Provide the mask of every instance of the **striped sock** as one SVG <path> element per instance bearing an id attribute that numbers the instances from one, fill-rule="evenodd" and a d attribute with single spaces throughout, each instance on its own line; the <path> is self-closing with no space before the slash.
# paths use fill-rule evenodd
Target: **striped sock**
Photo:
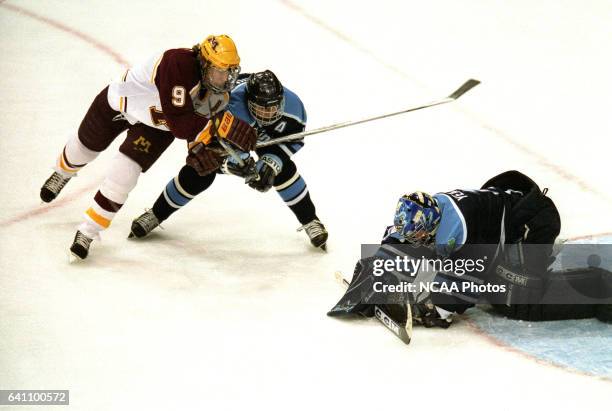
<path id="1" fill-rule="evenodd" d="M 285 203 L 292 211 L 296 216 L 298 220 L 301 224 L 306 224 L 313 220 L 316 216 L 315 208 L 310 198 L 308 188 L 304 180 L 297 171 L 288 181 L 275 187 L 278 193 Z"/>
<path id="2" fill-rule="evenodd" d="M 68 159 L 66 155 L 66 147 L 65 147 L 60 154 L 57 159 L 55 170 L 61 174 L 65 177 L 71 177 L 75 175 L 80 169 L 84 167 L 87 163 L 83 164 L 72 164 Z"/>
<path id="3" fill-rule="evenodd" d="M 121 208 L 123 204 L 119 204 L 109 199 L 100 192 L 102 191 L 98 191 L 95 196 L 93 205 L 85 211 L 85 222 L 79 226 L 79 230 L 85 234 L 88 238 L 96 238 L 100 232 L 109 227 L 115 215 Z"/>
<path id="4" fill-rule="evenodd" d="M 184 190 L 179 181 L 179 175 L 170 180 L 156 201 L 153 207 L 153 212 L 160 222 L 165 220 L 172 214 L 184 206 L 195 197 Z"/>
<path id="5" fill-rule="evenodd" d="M 82 143 L 77 135 L 73 135 L 66 143 L 62 151 L 58 157 L 54 169 L 65 177 L 72 177 L 82 168 L 97 157 L 100 153 L 89 149 Z"/>

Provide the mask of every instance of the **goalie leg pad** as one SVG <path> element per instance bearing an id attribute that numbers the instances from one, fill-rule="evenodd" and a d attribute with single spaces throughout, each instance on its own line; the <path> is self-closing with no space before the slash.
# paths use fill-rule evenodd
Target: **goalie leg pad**
<path id="1" fill-rule="evenodd" d="M 612 303 L 612 272 L 599 268 L 589 267 L 550 272 L 543 287 L 542 303 L 538 304 L 530 301 L 524 303 L 494 304 L 493 306 L 498 312 L 511 318 L 532 321 L 544 321 L 591 318 L 595 316 L 605 322 Z"/>

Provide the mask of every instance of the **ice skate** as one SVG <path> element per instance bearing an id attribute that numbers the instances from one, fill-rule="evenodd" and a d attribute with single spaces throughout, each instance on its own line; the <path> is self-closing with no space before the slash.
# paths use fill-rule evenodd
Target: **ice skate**
<path id="1" fill-rule="evenodd" d="M 40 193 L 40 197 L 44 203 L 48 203 L 54 200 L 64 187 L 67 183 L 72 177 L 63 177 L 59 172 L 54 172 L 46 181 L 41 188 Z"/>
<path id="2" fill-rule="evenodd" d="M 151 209 L 146 211 L 133 221 L 131 227 L 131 231 L 128 238 L 134 238 L 132 237 L 141 238 L 147 236 L 150 232 L 160 225 L 160 222 Z"/>
<path id="3" fill-rule="evenodd" d="M 324 226 L 318 219 L 315 219 L 310 222 L 297 229 L 297 231 L 305 230 L 309 238 L 312 245 L 317 248 L 321 248 L 322 250 L 326 251 L 326 242 L 328 238 L 328 233 Z"/>
<path id="4" fill-rule="evenodd" d="M 71 254 L 78 259 L 83 260 L 88 256 L 89 249 L 91 244 L 93 240 L 84 235 L 81 231 L 77 231 L 74 239 L 70 249 Z"/>

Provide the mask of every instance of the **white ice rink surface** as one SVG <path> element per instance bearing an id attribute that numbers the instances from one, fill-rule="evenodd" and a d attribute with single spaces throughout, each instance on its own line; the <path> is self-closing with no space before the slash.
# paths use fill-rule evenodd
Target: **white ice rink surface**
<path id="1" fill-rule="evenodd" d="M 391 220 L 398 195 L 419 189 L 431 192 L 478 187 L 491 176 L 509 169 L 520 169 L 548 188 L 562 215 L 564 238 L 612 231 L 612 189 L 610 163 L 612 72 L 612 3 L 608 1 L 392 1 L 360 2 L 300 1 L 214 2 L 38 1 L 0 1 L 0 86 L 3 108 L 0 114 L 0 389 L 70 389 L 70 410 L 94 410 L 379 409 L 605 409 L 612 399 L 611 381 L 544 363 L 507 347 L 478 332 L 465 316 L 448 330 L 415 329 L 413 342 L 408 348 L 373 320 L 338 321 L 325 316 L 343 292 L 332 278 L 334 270 L 351 271 L 362 243 L 375 243 Z M 127 241 L 130 221 L 152 202 L 184 162 L 185 146 L 177 141 L 145 176 L 85 262 L 69 265 L 67 251 L 82 214 L 89 205 L 121 138 L 78 176 L 52 205 L 41 206 L 38 193 L 67 137 L 75 131 L 93 97 L 126 66 L 162 49 L 191 46 L 211 33 L 230 33 L 238 45 L 244 72 L 273 68 L 283 83 L 303 97 L 311 128 L 399 109 L 445 96 L 471 76 L 483 82 L 457 103 L 308 138 L 305 148 L 295 158 L 330 236 L 328 254 L 312 251 L 294 218 L 275 193 L 259 194 L 230 177 L 219 177 L 212 187 L 171 219 L 146 241 Z"/>

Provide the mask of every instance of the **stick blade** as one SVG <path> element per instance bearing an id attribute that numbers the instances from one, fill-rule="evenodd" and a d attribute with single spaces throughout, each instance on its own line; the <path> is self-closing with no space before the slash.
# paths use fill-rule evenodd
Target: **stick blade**
<path id="1" fill-rule="evenodd" d="M 349 280 L 346 280 L 340 271 L 337 271 L 334 273 L 336 281 L 339 281 L 337 282 L 345 287 L 347 287 L 350 285 L 348 281 Z"/>
<path id="2" fill-rule="evenodd" d="M 464 84 L 451 94 L 448 98 L 455 100 L 457 99 L 470 90 L 479 84 L 480 84 L 480 81 L 475 79 L 468 79 Z"/>
<path id="3" fill-rule="evenodd" d="M 394 333 L 404 344 L 409 345 L 411 341 L 412 337 L 412 314 L 410 306 L 408 304 L 407 323 L 404 325 L 399 324 L 392 319 L 390 313 L 386 310 L 384 306 L 376 305 L 374 307 L 374 313 L 377 320 L 381 323 L 388 329 Z"/>

